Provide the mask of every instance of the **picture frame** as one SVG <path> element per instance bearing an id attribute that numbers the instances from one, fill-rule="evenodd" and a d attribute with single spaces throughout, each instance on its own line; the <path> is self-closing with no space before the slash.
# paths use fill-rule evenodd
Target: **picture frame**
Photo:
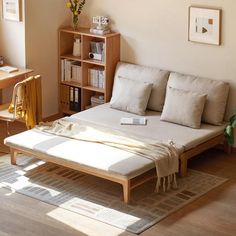
<path id="1" fill-rule="evenodd" d="M 8 20 L 17 21 L 21 21 L 21 0 L 2 0 L 2 7 L 3 19 Z"/>
<path id="2" fill-rule="evenodd" d="M 202 43 L 214 45 L 220 45 L 221 43 L 221 24 L 222 10 L 220 9 L 207 8 L 191 6 L 189 8 L 189 22 L 188 35 L 188 39 L 189 41 Z"/>

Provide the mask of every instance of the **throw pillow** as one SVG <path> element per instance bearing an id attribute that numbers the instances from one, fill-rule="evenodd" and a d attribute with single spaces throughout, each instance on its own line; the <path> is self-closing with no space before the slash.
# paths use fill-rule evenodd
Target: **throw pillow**
<path id="1" fill-rule="evenodd" d="M 169 72 L 165 70 L 162 70 L 158 68 L 151 67 L 132 64 L 123 62 L 119 62 L 117 65 L 114 80 L 113 93 L 114 95 L 117 91 L 117 87 L 116 82 L 120 76 L 121 77 L 138 81 L 143 82 L 145 82 L 153 84 L 153 85 L 150 97 L 148 102 L 147 109 L 153 110 L 156 111 L 162 111 L 164 103 L 167 83 L 169 75 Z"/>
<path id="2" fill-rule="evenodd" d="M 152 89 L 152 84 L 133 80 L 120 77 L 118 77 L 116 81 L 116 93 L 112 95 L 111 101 L 110 102 L 110 106 L 113 108 L 124 111 L 140 115 L 144 115 Z"/>
<path id="3" fill-rule="evenodd" d="M 216 125 L 220 125 L 222 124 L 226 108 L 229 90 L 229 84 L 225 82 L 221 81 L 198 77 L 189 75 L 185 75 L 177 73 L 172 72 L 169 77 L 168 86 L 178 89 L 182 89 L 188 91 L 190 91 L 207 95 L 206 103 L 203 112 L 202 121 L 211 124 Z"/>
<path id="4" fill-rule="evenodd" d="M 202 95 L 194 92 L 177 89 L 169 87 L 168 87 L 165 101 L 163 111 L 161 115 L 161 120 L 175 123 L 193 128 L 200 128 L 201 123 L 201 119 L 206 99 L 206 95 Z"/>

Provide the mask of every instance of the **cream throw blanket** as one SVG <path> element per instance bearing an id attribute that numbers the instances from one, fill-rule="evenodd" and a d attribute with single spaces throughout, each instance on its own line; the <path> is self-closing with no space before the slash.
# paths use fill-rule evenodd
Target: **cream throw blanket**
<path id="1" fill-rule="evenodd" d="M 157 143 L 152 140 L 148 140 L 143 138 L 132 137 L 119 131 L 102 126 L 97 125 L 86 121 L 79 120 L 75 120 L 71 118 L 62 118 L 64 119 L 57 120 L 52 123 L 41 123 L 37 128 L 45 132 L 64 137 L 81 141 L 97 143 L 106 145 L 112 147 L 121 149 L 141 156 L 154 161 L 156 168 L 157 177 L 157 181 L 156 190 L 159 191 L 159 188 L 162 184 L 164 192 L 172 187 L 175 188 L 177 187 L 175 174 L 178 172 L 179 164 L 179 158 L 178 151 L 173 142 L 169 142 L 168 144 L 162 143 Z"/>

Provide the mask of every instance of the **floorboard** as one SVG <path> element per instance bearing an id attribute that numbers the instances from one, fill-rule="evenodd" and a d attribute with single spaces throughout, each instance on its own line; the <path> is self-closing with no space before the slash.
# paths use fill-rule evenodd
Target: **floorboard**
<path id="1" fill-rule="evenodd" d="M 230 179 L 226 183 L 206 194 L 197 200 L 181 209 L 147 230 L 140 235 L 143 236 L 199 236 L 232 236 L 236 235 L 236 154 L 227 155 L 219 150 L 212 149 L 194 158 L 190 162 L 190 168 L 198 170 Z M 103 223 L 76 214 L 39 201 L 17 193 L 12 193 L 8 190 L 0 188 L 0 236 L 7 236 L 11 235 L 24 236 L 38 235 L 53 236 L 67 236 L 74 235 L 81 236 L 85 235 L 112 236 L 131 236 L 132 234 Z M 0 122 L 0 150 L 9 151 L 3 145 L 3 141 L 5 130 L 4 123 Z M 25 129 L 24 125 L 16 122 L 11 128 L 11 133 L 13 134 Z"/>

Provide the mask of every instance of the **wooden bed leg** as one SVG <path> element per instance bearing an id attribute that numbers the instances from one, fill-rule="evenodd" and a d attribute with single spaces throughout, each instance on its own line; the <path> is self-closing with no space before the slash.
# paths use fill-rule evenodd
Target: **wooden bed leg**
<path id="1" fill-rule="evenodd" d="M 232 153 L 232 147 L 225 142 L 224 143 L 224 152 L 229 155 L 230 154 Z"/>
<path id="2" fill-rule="evenodd" d="M 17 151 L 11 148 L 10 149 L 11 159 L 11 163 L 12 165 L 16 165 L 16 161 Z"/>
<path id="3" fill-rule="evenodd" d="M 123 194 L 124 202 L 127 204 L 129 204 L 130 200 L 130 180 L 125 181 L 122 185 L 123 185 Z"/>
<path id="4" fill-rule="evenodd" d="M 187 159 L 185 157 L 181 157 L 183 158 L 180 158 L 180 173 L 181 177 L 185 177 L 187 174 Z"/>

